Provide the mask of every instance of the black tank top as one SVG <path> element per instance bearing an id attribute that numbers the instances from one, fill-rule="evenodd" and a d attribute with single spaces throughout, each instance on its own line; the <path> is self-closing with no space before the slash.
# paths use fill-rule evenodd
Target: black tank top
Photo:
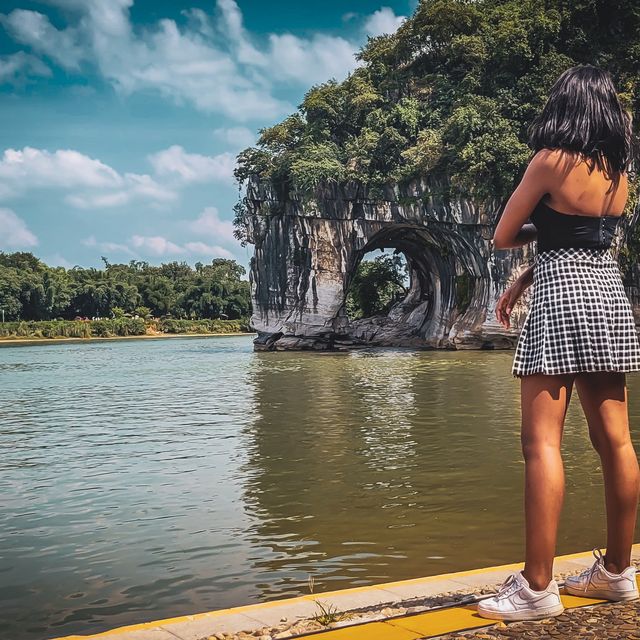
<path id="1" fill-rule="evenodd" d="M 537 229 L 537 245 L 538 251 L 557 248 L 578 247 L 609 248 L 619 221 L 622 216 L 618 215 L 593 216 L 581 214 L 567 214 L 556 211 L 540 200 L 531 214 L 530 219 Z"/>

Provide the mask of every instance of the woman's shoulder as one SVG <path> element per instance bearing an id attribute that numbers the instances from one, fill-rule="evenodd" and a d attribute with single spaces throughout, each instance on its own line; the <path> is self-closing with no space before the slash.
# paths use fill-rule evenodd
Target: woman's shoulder
<path id="1" fill-rule="evenodd" d="M 556 187 L 571 170 L 567 155 L 562 150 L 554 149 L 544 148 L 535 152 L 531 158 L 526 169 L 524 179 L 527 183 L 534 184 L 537 190 L 543 189 L 544 193 L 550 191 Z"/>
<path id="2" fill-rule="evenodd" d="M 579 153 L 565 148 L 550 148 L 546 147 L 536 151 L 530 162 L 534 162 L 540 166 L 544 166 L 557 169 L 561 168 L 566 169 L 579 163 L 581 159 Z"/>

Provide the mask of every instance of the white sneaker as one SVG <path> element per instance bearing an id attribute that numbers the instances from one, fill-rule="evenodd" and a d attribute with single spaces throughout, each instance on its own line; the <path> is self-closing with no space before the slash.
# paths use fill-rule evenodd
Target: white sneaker
<path id="1" fill-rule="evenodd" d="M 506 579 L 495 596 L 480 601 L 477 607 L 477 613 L 482 617 L 498 620 L 504 620 L 509 621 L 542 619 L 559 615 L 564 611 L 557 583 L 553 578 L 544 591 L 536 591 L 530 588 L 529 583 L 519 570 Z"/>
<path id="2" fill-rule="evenodd" d="M 634 566 L 629 566 L 621 574 L 615 574 L 607 571 L 604 565 L 604 556 L 599 549 L 594 549 L 593 553 L 596 559 L 591 568 L 586 569 L 577 576 L 570 576 L 565 579 L 565 589 L 569 594 L 617 601 L 625 601 L 637 599 L 640 597 L 636 580 L 636 570 Z"/>

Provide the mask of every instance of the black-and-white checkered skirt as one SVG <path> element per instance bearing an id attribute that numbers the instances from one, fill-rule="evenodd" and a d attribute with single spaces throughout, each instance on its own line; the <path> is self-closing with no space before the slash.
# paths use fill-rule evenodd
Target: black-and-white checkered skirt
<path id="1" fill-rule="evenodd" d="M 610 249 L 590 248 L 560 248 L 541 251 L 535 256 L 531 305 L 519 335 L 512 366 L 512 374 L 517 377 L 534 373 L 555 374 L 589 371 L 610 371 L 627 372 L 640 370 L 640 343 L 636 329 L 631 305 L 624 289 L 619 266 Z"/>

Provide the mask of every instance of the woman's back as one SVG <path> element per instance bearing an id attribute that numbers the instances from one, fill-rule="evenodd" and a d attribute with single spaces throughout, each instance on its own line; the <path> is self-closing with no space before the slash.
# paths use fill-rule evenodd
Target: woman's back
<path id="1" fill-rule="evenodd" d="M 605 249 L 611 246 L 620 219 L 623 214 L 628 194 L 627 175 L 620 175 L 617 185 L 595 165 L 592 169 L 580 154 L 559 150 L 544 150 L 539 153 L 545 155 L 542 159 L 551 169 L 547 190 L 535 206 L 529 218 L 537 230 L 537 246 L 539 252 L 563 248 L 584 248 Z"/>
<path id="2" fill-rule="evenodd" d="M 550 207 L 560 213 L 572 214 L 597 217 L 607 215 L 619 215 L 623 213 L 628 197 L 628 179 L 626 174 L 620 174 L 617 187 L 607 175 L 596 166 L 590 167 L 583 155 L 559 149 L 555 149 L 547 152 L 557 168 L 557 181 L 553 188 L 542 200 Z"/>

